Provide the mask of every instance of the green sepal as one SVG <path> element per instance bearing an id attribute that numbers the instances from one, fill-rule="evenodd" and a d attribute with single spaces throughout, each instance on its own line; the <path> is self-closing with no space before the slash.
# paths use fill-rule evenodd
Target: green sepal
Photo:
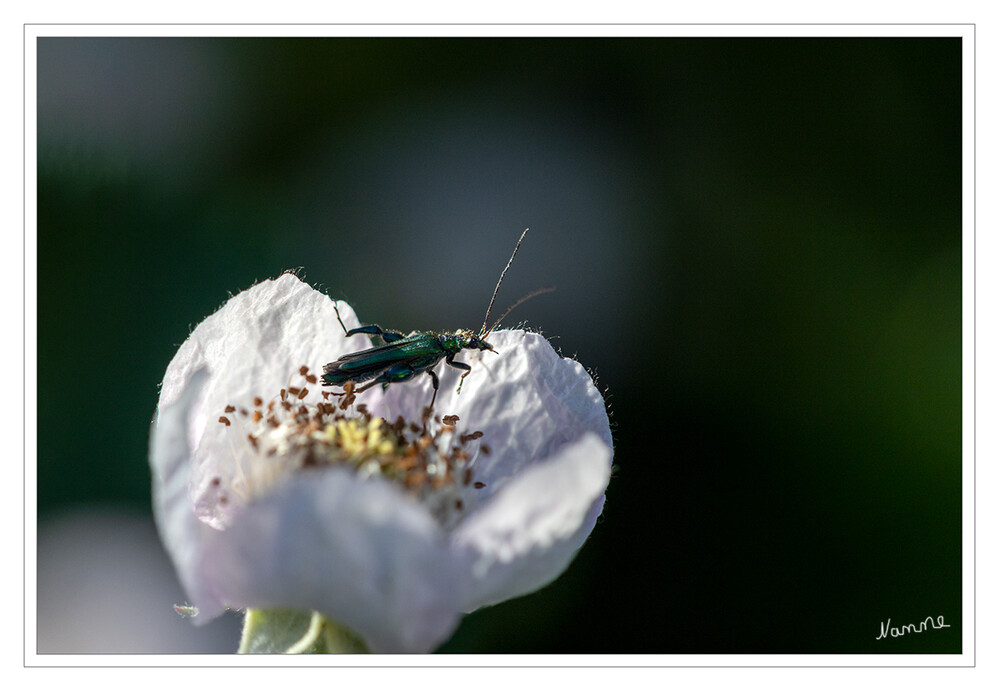
<path id="1" fill-rule="evenodd" d="M 285 609 L 246 609 L 243 631 L 238 652 L 242 654 L 324 654 L 328 653 L 357 654 L 369 652 L 363 641 L 354 633 L 317 612 L 311 613 Z"/>

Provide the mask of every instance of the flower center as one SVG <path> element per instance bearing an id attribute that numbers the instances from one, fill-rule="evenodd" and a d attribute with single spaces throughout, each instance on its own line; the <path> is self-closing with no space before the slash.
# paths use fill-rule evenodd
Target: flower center
<path id="1" fill-rule="evenodd" d="M 489 454 L 489 446 L 474 443 L 483 436 L 481 432 L 458 434 L 458 415 L 435 417 L 429 407 L 424 409 L 420 423 L 398 416 L 393 423 L 371 414 L 363 403 L 354 405 L 354 385 L 348 381 L 342 394 L 324 391 L 322 402 L 307 404 L 308 386 L 318 383 L 316 376 L 303 366 L 298 372 L 304 381 L 302 386 L 288 386 L 266 404 L 260 396 L 253 398 L 252 408 L 229 405 L 218 421 L 235 434 L 242 427 L 244 448 L 236 451 L 236 467 L 229 484 L 219 477 L 211 478 L 212 495 L 220 510 L 231 500 L 222 484 L 228 484 L 231 494 L 246 503 L 272 489 L 277 483 L 300 472 L 320 472 L 326 467 L 351 467 L 360 478 L 381 478 L 395 483 L 427 507 L 442 525 L 449 528 L 458 522 L 484 484 L 474 481 L 474 461 L 478 452 Z"/>

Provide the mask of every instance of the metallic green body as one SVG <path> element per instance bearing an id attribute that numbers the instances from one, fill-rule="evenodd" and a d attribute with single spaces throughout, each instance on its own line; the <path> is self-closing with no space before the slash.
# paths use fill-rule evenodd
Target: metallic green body
<path id="1" fill-rule="evenodd" d="M 423 372 L 432 378 L 435 399 L 440 380 L 433 369 L 443 358 L 449 366 L 464 370 L 463 377 L 472 369 L 466 364 L 454 361 L 454 357 L 463 349 L 489 350 L 495 352 L 492 346 L 471 331 L 462 330 L 452 333 L 413 332 L 406 336 L 393 332 L 387 332 L 374 325 L 368 325 L 346 331 L 347 337 L 360 333 L 365 333 L 382 339 L 385 343 L 366 350 L 347 354 L 326 365 L 322 377 L 324 385 L 344 386 L 349 380 L 357 383 L 368 382 L 358 392 L 380 383 L 384 388 L 390 384 L 408 381 Z"/>

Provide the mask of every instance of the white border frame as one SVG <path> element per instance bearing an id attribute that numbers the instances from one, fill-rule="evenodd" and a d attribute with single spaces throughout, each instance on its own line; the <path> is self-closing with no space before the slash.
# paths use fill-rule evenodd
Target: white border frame
<path id="1" fill-rule="evenodd" d="M 31 24 L 24 25 L 24 313 L 25 345 L 24 412 L 25 416 L 24 513 L 25 568 L 24 573 L 24 665 L 31 667 L 152 667 L 169 666 L 202 667 L 475 667 L 492 666 L 519 667 L 974 667 L 976 645 L 975 524 L 975 169 L 975 27 L 971 24 L 840 24 L 818 25 L 778 24 L 457 24 L 231 24 L 163 24 L 159 25 Z M 963 243 L 962 247 L 963 331 L 962 524 L 962 655 L 542 655 L 352 656 L 301 656 L 277 659 L 230 655 L 39 655 L 28 645 L 36 640 L 37 476 L 35 464 L 37 431 L 35 381 L 37 362 L 36 282 L 37 270 L 36 107 L 36 38 L 53 36 L 230 37 L 277 36 L 353 37 L 364 36 L 513 36 L 536 37 L 577 36 L 680 37 L 959 37 L 963 39 L 962 166 Z"/>

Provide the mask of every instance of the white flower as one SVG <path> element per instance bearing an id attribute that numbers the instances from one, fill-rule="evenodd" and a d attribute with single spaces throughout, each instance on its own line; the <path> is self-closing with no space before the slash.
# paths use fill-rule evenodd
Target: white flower
<path id="1" fill-rule="evenodd" d="M 319 612 L 357 632 L 373 652 L 428 652 L 452 634 L 462 613 L 536 590 L 557 578 L 586 539 L 602 509 L 612 458 L 611 435 L 602 397 L 580 363 L 560 357 L 540 334 L 499 330 L 488 337 L 498 353 L 464 350 L 457 358 L 473 367 L 457 395 L 458 371 L 441 363 L 436 410 L 459 420 L 428 420 L 423 431 L 421 414 L 432 395 L 430 376 L 358 394 L 355 401 L 322 397 L 322 385 L 304 379 L 342 354 L 372 347 L 366 336 L 344 337 L 331 300 L 289 273 L 240 293 L 196 328 L 170 363 L 163 381 L 151 444 L 154 508 L 158 527 L 191 602 L 205 621 L 227 608 L 286 608 Z M 348 329 L 359 323 L 349 306 L 340 301 L 339 311 Z M 400 416 L 414 425 L 392 424 Z M 410 469 L 418 457 L 419 472 Z"/>

